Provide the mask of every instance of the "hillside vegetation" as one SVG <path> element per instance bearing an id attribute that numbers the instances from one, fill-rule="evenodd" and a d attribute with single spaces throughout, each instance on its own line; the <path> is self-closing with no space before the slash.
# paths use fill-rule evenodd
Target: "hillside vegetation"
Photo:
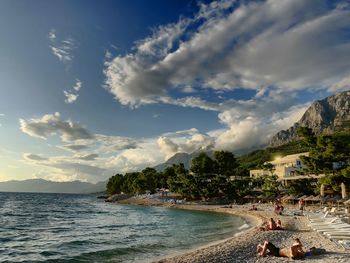
<path id="1" fill-rule="evenodd" d="M 298 141 L 293 141 L 280 146 L 257 150 L 247 154 L 243 155 L 238 158 L 238 163 L 239 161 L 241 167 L 247 169 L 254 169 L 259 167 L 265 162 L 273 160 L 277 157 L 282 157 L 286 155 L 294 154 L 299 153 L 311 151 L 312 147 L 308 146 L 301 140 L 296 140 Z M 330 137 L 334 138 L 334 141 L 340 142 L 344 145 L 350 146 L 350 132 L 338 132 L 333 134 L 329 135 Z"/>

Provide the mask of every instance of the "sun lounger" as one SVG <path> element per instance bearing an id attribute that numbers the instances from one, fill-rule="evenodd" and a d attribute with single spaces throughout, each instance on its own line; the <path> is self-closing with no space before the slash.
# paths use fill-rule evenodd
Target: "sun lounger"
<path id="1" fill-rule="evenodd" d="M 325 226 L 317 226 L 312 229 L 318 232 L 329 232 L 333 230 L 340 229 L 347 229 L 349 226 L 349 224 L 341 223 L 336 223 L 338 224 L 333 224 Z"/>
<path id="2" fill-rule="evenodd" d="M 325 219 L 317 221 L 313 221 L 309 223 L 310 226 L 315 225 L 329 224 L 334 223 L 338 221 L 338 222 L 342 221 L 340 219 L 336 217 L 332 217 L 332 218 Z"/>
<path id="3" fill-rule="evenodd" d="M 331 239 L 343 240 L 347 240 L 350 241 L 350 236 L 336 235 L 332 235 L 328 237 Z"/>
<path id="4" fill-rule="evenodd" d="M 333 227 L 329 227 L 327 228 L 317 228 L 313 230 L 316 231 L 320 233 L 331 232 L 336 229 L 338 228 Z M 340 228 L 341 227 L 343 231 L 344 230 L 349 229 L 345 226 L 338 226 L 336 226 Z"/>

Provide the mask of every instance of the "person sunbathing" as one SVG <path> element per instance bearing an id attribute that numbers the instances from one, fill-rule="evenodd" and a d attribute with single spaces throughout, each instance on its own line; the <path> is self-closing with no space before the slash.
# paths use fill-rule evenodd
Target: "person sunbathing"
<path id="1" fill-rule="evenodd" d="M 257 207 L 255 205 L 251 205 L 253 206 L 248 210 L 251 211 L 257 211 Z"/>
<path id="2" fill-rule="evenodd" d="M 269 222 L 265 227 L 261 227 L 260 230 L 266 231 L 273 230 L 282 230 L 283 228 L 281 226 L 281 221 L 279 220 L 278 219 L 279 223 L 280 224 L 276 224 L 276 222 L 272 219 L 274 218 L 270 218 Z"/>
<path id="3" fill-rule="evenodd" d="M 268 241 L 264 241 L 264 243 L 262 244 L 258 244 L 257 249 L 258 255 L 264 257 L 268 255 L 270 255 L 278 257 L 287 257 L 293 259 L 302 259 L 305 257 L 305 253 L 302 248 L 302 245 L 299 239 L 296 238 L 295 241 L 291 247 L 283 248 L 276 247 L 275 245 Z"/>
<path id="4" fill-rule="evenodd" d="M 276 230 L 283 230 L 282 224 L 280 219 L 278 219 L 276 225 Z"/>

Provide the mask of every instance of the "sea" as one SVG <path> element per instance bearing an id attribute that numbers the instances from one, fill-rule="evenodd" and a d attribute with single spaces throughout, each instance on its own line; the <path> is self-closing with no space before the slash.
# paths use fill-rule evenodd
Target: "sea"
<path id="1" fill-rule="evenodd" d="M 149 262 L 169 256 L 179 254 L 232 236 L 243 230 L 247 225 L 244 219 L 224 214 L 199 211 L 195 211 L 158 207 L 152 207 L 106 203 L 95 195 L 54 194 L 38 193 L 0 193 L 0 262 Z"/>

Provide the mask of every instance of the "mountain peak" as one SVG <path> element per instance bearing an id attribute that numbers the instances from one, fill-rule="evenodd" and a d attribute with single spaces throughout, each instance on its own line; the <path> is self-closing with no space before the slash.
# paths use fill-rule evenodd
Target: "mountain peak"
<path id="1" fill-rule="evenodd" d="M 306 111 L 300 120 L 287 130 L 283 130 L 279 132 L 274 136 L 272 138 L 270 142 L 270 146 L 277 146 L 299 139 L 296 132 L 298 127 L 308 127 L 312 129 L 315 134 L 326 133 L 332 133 L 349 129 L 350 117 L 350 91 L 345 91 L 328 97 L 322 100 L 318 100 L 313 103 Z"/>

